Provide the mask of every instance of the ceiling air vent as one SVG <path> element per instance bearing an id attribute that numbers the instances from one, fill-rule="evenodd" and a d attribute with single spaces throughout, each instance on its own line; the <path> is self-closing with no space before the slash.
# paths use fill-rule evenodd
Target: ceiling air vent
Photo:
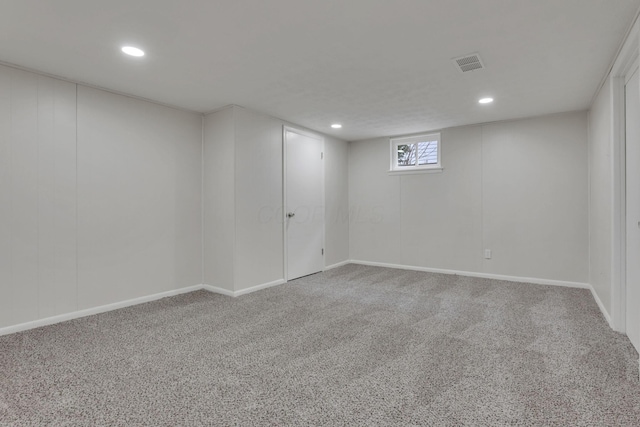
<path id="1" fill-rule="evenodd" d="M 480 57 L 478 53 L 474 53 L 455 58 L 453 60 L 457 67 L 462 73 L 485 68 Z"/>

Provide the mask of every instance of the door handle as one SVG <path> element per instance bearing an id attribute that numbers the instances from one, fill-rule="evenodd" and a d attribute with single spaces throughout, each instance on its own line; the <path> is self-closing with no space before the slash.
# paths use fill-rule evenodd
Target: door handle
<path id="1" fill-rule="evenodd" d="M 290 213 L 287 213 L 287 217 L 290 218 L 294 217 L 295 215 L 296 214 L 292 212 L 288 212 Z"/>

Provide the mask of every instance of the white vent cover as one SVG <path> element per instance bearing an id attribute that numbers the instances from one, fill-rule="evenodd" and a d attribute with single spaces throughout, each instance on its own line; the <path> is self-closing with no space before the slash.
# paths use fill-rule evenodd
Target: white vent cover
<path id="1" fill-rule="evenodd" d="M 470 54 L 455 58 L 452 59 L 458 69 L 459 69 L 462 73 L 485 68 L 478 53 Z"/>

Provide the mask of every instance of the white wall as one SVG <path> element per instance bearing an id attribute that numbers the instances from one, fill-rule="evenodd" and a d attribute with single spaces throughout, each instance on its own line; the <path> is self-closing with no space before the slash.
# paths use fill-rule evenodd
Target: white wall
<path id="1" fill-rule="evenodd" d="M 444 169 L 442 173 L 406 175 L 389 175 L 389 143 L 387 138 L 350 143 L 349 161 L 350 235 L 350 259 L 410 266 L 586 283 L 588 278 L 587 113 L 578 112 L 558 115 L 450 129 L 442 131 L 442 158 Z M 493 250 L 493 259 L 485 260 L 482 254 L 485 248 Z"/>
<path id="2" fill-rule="evenodd" d="M 282 200 L 282 121 L 234 106 L 208 116 L 203 124 L 203 116 L 7 67 L 0 68 L 0 328 L 207 282 L 228 290 L 241 290 L 283 278 L 282 219 L 278 214 Z M 348 260 L 347 142 L 325 136 L 327 213 L 335 213 L 327 223 L 326 265 Z M 260 217 L 264 207 L 272 208 L 272 217 Z M 203 202 L 207 216 L 202 220 Z"/>
<path id="3" fill-rule="evenodd" d="M 207 116 L 205 120 L 205 231 L 206 239 L 205 252 L 205 278 L 207 284 L 234 291 L 240 291 L 253 287 L 281 280 L 284 276 L 283 263 L 283 150 L 283 125 L 298 126 L 238 106 L 234 106 Z M 327 211 L 325 261 L 326 266 L 348 260 L 349 236 L 347 176 L 347 142 L 321 134 L 325 141 L 325 187 Z M 233 164 L 220 165 L 220 156 L 234 158 Z M 215 213 L 224 210 L 224 224 L 220 224 Z M 226 244 L 232 237 L 229 231 L 233 227 L 233 244 Z M 217 179 L 221 179 L 225 188 L 218 188 Z M 222 146 L 227 151 L 231 146 L 234 153 L 222 152 Z M 224 262 L 218 257 L 224 251 Z"/>
<path id="4" fill-rule="evenodd" d="M 204 283 L 213 286 L 233 291 L 234 277 L 235 231 L 236 227 L 235 214 L 235 107 L 229 107 L 206 116 L 204 120 L 204 133 L 203 162 L 205 166 L 203 172 L 204 234 Z"/>
<path id="5" fill-rule="evenodd" d="M 612 129 L 611 82 L 608 78 L 597 96 L 589 113 L 589 174 L 590 196 L 589 212 L 590 236 L 590 277 L 589 281 L 607 311 L 611 314 L 612 256 L 612 190 L 613 186 L 612 153 L 613 144 L 611 139 Z"/>
<path id="6" fill-rule="evenodd" d="M 5 67 L 0 66 L 0 254 L 0 327 L 16 324 L 200 283 L 201 260 L 200 193 L 201 169 L 201 116 Z"/>
<path id="7" fill-rule="evenodd" d="M 348 144 L 341 140 L 327 136 L 325 136 L 325 147 L 324 151 L 325 165 L 325 265 L 331 266 L 349 259 L 349 221 Z"/>
<path id="8" fill-rule="evenodd" d="M 76 85 L 0 66 L 0 200 L 0 327 L 72 311 L 77 308 L 76 185 Z"/>
<path id="9" fill-rule="evenodd" d="M 587 112 L 579 112 L 540 118 L 493 124 L 483 126 L 483 222 L 484 246 L 493 249 L 493 260 L 483 262 L 485 271 L 491 273 L 579 282 L 586 283 L 588 279 L 588 173 L 587 150 Z"/>
<path id="10" fill-rule="evenodd" d="M 283 218 L 280 214 L 283 201 L 283 188 L 282 121 L 236 106 L 236 170 L 235 177 L 236 199 L 236 278 L 235 287 L 239 290 L 283 279 Z"/>
<path id="11" fill-rule="evenodd" d="M 282 217 L 282 126 L 292 124 L 236 106 L 208 115 L 203 124 L 202 116 L 10 68 L 0 66 L 0 327 L 197 284 L 203 282 L 231 291 L 239 291 L 283 278 Z M 607 308 L 610 304 L 610 123 L 609 86 L 605 85 L 591 110 L 587 148 L 587 114 L 582 112 L 443 130 L 443 173 L 389 176 L 388 138 L 348 143 L 325 135 L 326 232 L 326 266 L 351 259 L 434 268 L 586 283 L 589 263 L 592 283 Z M 587 150 L 590 158 L 590 206 L 587 197 Z M 483 260 L 483 248 L 493 249 L 493 260 Z"/>
<path id="12" fill-rule="evenodd" d="M 78 90 L 78 252 L 79 308 L 85 308 L 198 284 L 201 280 L 201 177 L 202 117 L 198 114 L 183 112 L 134 99 L 80 86 Z"/>

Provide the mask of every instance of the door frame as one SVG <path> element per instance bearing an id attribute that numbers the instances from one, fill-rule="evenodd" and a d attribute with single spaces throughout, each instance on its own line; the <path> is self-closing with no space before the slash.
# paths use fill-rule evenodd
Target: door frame
<path id="1" fill-rule="evenodd" d="M 626 189 L 626 151 L 625 88 L 627 75 L 634 70 L 638 63 L 640 43 L 640 22 L 636 20 L 619 52 L 610 72 L 612 116 L 611 140 L 612 144 L 612 212 L 611 295 L 611 327 L 618 332 L 626 333 Z"/>
<path id="2" fill-rule="evenodd" d="M 287 132 L 291 132 L 314 139 L 319 140 L 321 144 L 322 155 L 321 180 L 322 178 L 321 193 L 323 208 L 322 237 L 323 252 L 322 256 L 323 262 L 322 271 L 324 271 L 326 266 L 326 208 L 325 185 L 325 164 L 324 160 L 325 146 L 325 139 L 320 135 L 297 128 L 285 125 L 283 125 L 282 133 L 283 159 L 282 168 L 283 184 L 282 188 L 283 194 L 282 216 L 283 232 L 283 276 L 286 283 L 289 279 L 288 274 L 288 234 L 286 225 L 287 217 L 287 150 Z"/>

